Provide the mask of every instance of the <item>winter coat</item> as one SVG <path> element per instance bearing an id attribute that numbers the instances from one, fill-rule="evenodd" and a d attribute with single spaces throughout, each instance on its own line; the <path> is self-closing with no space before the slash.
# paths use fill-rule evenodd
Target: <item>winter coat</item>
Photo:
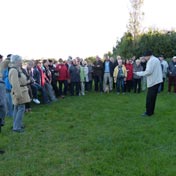
<path id="1" fill-rule="evenodd" d="M 126 80 L 129 81 L 127 80 L 132 80 L 133 78 L 133 65 L 131 64 L 125 64 L 125 65 L 127 72 L 127 76 Z"/>
<path id="2" fill-rule="evenodd" d="M 12 88 L 11 92 L 13 104 L 16 105 L 24 104 L 31 101 L 30 97 L 29 96 L 28 89 L 27 85 L 29 84 L 25 75 L 19 67 L 17 71 L 17 68 L 12 67 L 11 69 L 10 67 L 9 74 L 9 79 L 11 86 L 12 84 Z"/>
<path id="3" fill-rule="evenodd" d="M 140 65 L 136 66 L 138 65 L 134 64 L 133 69 L 134 72 L 138 72 L 143 71 L 143 67 Z M 138 76 L 135 74 L 133 74 L 133 78 L 136 79 L 140 79 L 141 77 L 142 76 Z"/>
<path id="4" fill-rule="evenodd" d="M 115 84 L 118 76 L 119 70 L 119 66 L 120 65 L 116 66 L 113 73 L 114 80 Z M 123 64 L 122 67 L 122 69 L 124 76 L 125 79 L 127 77 L 127 73 L 126 68 Z"/>
<path id="5" fill-rule="evenodd" d="M 96 76 L 102 76 L 103 74 L 103 63 L 100 59 L 99 61 L 95 61 L 93 65 L 94 65 L 93 68 L 93 75 Z"/>
<path id="6" fill-rule="evenodd" d="M 60 75 L 58 77 L 57 75 L 57 80 L 63 81 L 64 80 L 68 80 L 69 76 L 68 67 L 64 64 L 58 64 L 56 67 L 55 71 Z"/>
<path id="7" fill-rule="evenodd" d="M 92 81 L 92 80 L 93 74 L 92 76 L 93 72 L 93 67 L 90 65 L 88 65 L 88 80 L 91 81 Z"/>
<path id="8" fill-rule="evenodd" d="M 168 70 L 169 74 L 169 76 L 176 76 L 176 62 L 171 61 L 169 64 Z"/>
<path id="9" fill-rule="evenodd" d="M 69 69 L 70 81 L 73 82 L 80 82 L 80 66 L 76 65 L 71 65 Z"/>

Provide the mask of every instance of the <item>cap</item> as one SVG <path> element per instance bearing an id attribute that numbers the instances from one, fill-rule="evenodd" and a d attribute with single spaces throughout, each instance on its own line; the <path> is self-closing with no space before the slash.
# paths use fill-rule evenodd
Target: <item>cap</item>
<path id="1" fill-rule="evenodd" d="M 144 57 L 153 55 L 152 51 L 150 50 L 146 50 L 143 55 Z"/>

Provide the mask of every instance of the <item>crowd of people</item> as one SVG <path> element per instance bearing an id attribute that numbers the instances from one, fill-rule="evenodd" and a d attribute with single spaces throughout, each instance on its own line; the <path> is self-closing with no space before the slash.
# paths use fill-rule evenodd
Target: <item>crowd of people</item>
<path id="1" fill-rule="evenodd" d="M 123 94 L 132 92 L 135 93 L 139 93 L 147 88 L 147 76 L 151 73 L 146 73 L 147 61 L 146 57 L 137 58 L 133 57 L 129 59 L 122 59 L 119 55 L 115 58 L 110 57 L 106 54 L 102 60 L 98 55 L 94 62 L 84 60 L 78 57 L 74 59 L 70 57 L 64 61 L 61 57 L 58 61 L 54 60 L 29 60 L 24 64 L 21 56 L 9 54 L 5 59 L 0 54 L 0 88 L 1 104 L 0 119 L 0 129 L 4 124 L 4 116 L 13 117 L 13 132 L 24 132 L 22 120 L 25 112 L 31 111 L 31 103 L 32 101 L 37 104 L 48 104 L 66 96 L 84 96 L 88 92 L 93 91 L 102 93 L 107 92 L 116 92 L 118 96 L 121 92 Z M 175 55 L 169 63 L 165 60 L 163 56 L 159 56 L 157 59 L 160 64 L 162 72 L 162 81 L 159 81 L 157 88 L 157 92 L 160 92 L 164 90 L 164 84 L 166 79 L 168 78 L 168 92 L 171 92 L 172 86 L 174 87 L 173 92 L 176 93 L 176 57 Z M 151 57 L 152 53 L 150 53 Z"/>

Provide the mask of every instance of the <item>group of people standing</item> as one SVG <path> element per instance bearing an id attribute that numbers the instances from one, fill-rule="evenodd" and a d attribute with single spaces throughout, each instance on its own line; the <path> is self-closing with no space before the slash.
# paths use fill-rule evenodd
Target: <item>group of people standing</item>
<path id="1" fill-rule="evenodd" d="M 168 92 L 171 92 L 172 85 L 174 85 L 174 91 L 176 94 L 176 57 L 174 56 L 169 64 L 165 61 L 163 55 L 158 58 L 153 56 L 152 52 L 148 52 L 144 54 L 146 56 L 139 59 L 133 58 L 124 60 L 119 56 L 115 59 L 111 58 L 106 54 L 103 61 L 98 55 L 94 62 L 83 60 L 77 57 L 73 60 L 70 56 L 66 61 L 60 58 L 58 62 L 51 60 L 29 60 L 24 66 L 22 63 L 22 56 L 9 54 L 5 60 L 0 59 L 0 98 L 1 107 L 0 116 L 0 128 L 4 123 L 4 117 L 6 116 L 13 117 L 13 132 L 24 132 L 24 127 L 22 120 L 25 112 L 31 111 L 30 103 L 32 101 L 37 104 L 43 103 L 44 105 L 58 100 L 58 98 L 63 98 L 68 95 L 84 96 L 86 91 L 92 91 L 93 87 L 96 92 L 102 92 L 113 91 L 115 88 L 117 94 L 133 91 L 135 93 L 139 93 L 147 87 L 148 87 L 148 92 L 146 102 L 146 112 L 143 114 L 149 116 L 153 115 L 156 98 L 158 92 L 163 91 L 164 87 L 164 83 L 168 75 Z"/>

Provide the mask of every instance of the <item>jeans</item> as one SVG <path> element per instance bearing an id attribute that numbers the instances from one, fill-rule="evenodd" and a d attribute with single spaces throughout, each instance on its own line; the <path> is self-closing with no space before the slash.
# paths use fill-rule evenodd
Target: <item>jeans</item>
<path id="1" fill-rule="evenodd" d="M 14 105 L 13 120 L 13 130 L 21 130 L 22 124 L 22 120 L 24 115 L 25 109 L 25 104 L 20 104 L 22 105 Z"/>
<path id="2" fill-rule="evenodd" d="M 42 87 L 37 83 L 33 84 L 31 86 L 33 97 L 34 99 L 38 99 L 38 91 L 40 91 L 42 95 L 43 103 L 48 103 L 49 101 L 49 100 L 48 96 L 44 87 Z"/>
<path id="3" fill-rule="evenodd" d="M 10 92 L 6 92 L 6 96 L 7 106 L 7 116 L 9 117 L 13 117 L 13 106 L 11 94 Z"/>
<path id="4" fill-rule="evenodd" d="M 118 78 L 116 82 L 116 87 L 117 93 L 120 93 L 120 87 L 123 93 L 125 92 L 124 87 L 124 78 Z"/>

